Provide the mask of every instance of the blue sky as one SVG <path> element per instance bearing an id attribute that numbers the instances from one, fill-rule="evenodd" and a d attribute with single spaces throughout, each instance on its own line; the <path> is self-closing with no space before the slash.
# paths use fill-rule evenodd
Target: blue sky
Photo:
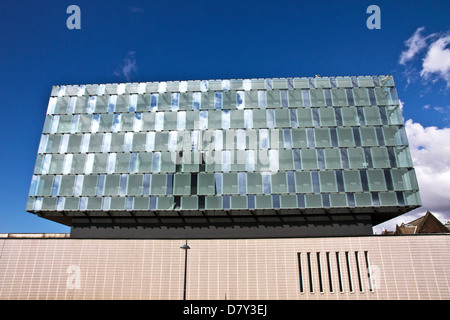
<path id="1" fill-rule="evenodd" d="M 396 82 L 422 195 L 423 207 L 395 222 L 407 222 L 429 209 L 442 220 L 450 220 L 450 18 L 450 1 L 417 1 L 292 1 L 212 1 L 46 1 L 17 0 L 0 3 L 0 91 L 2 104 L 0 164 L 3 170 L 0 182 L 0 233 L 37 232 L 69 232 L 69 228 L 37 217 L 25 211 L 26 201 L 50 92 L 52 85 L 202 79 L 312 76 L 317 75 L 330 76 L 393 74 Z M 66 25 L 68 5 L 77 4 L 81 10 L 81 30 L 69 30 Z M 374 3 L 381 9 L 381 29 L 368 30 L 366 8 Z"/>

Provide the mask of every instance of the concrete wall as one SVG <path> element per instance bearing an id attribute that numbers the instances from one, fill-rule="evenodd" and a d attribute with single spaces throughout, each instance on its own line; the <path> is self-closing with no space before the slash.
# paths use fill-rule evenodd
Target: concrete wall
<path id="1" fill-rule="evenodd" d="M 424 235 L 420 236 L 384 236 L 317 238 L 200 240 L 188 240 L 188 246 L 186 293 L 187 299 L 226 299 L 231 300 L 254 299 L 450 299 L 450 235 Z M 134 240 L 70 239 L 62 237 L 43 237 L 12 236 L 0 236 L 0 299 L 183 299 L 185 252 L 179 247 L 185 244 L 185 240 Z"/>

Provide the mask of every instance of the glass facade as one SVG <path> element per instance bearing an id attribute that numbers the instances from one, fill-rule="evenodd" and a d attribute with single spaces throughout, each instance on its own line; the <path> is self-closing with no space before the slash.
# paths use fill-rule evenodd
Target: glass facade
<path id="1" fill-rule="evenodd" d="M 107 212 L 134 212 L 143 216 L 157 212 L 174 213 L 231 211 L 276 212 L 332 212 L 338 210 L 369 213 L 392 212 L 394 216 L 420 206 L 420 197 L 396 90 L 391 76 L 335 77 L 184 81 L 66 86 L 53 86 L 28 197 L 27 210 L 44 215 L 90 215 L 98 217 Z"/>

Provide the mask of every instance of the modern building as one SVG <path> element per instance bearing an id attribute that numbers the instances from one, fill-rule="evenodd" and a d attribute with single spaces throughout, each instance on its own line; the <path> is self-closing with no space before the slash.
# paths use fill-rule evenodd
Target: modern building
<path id="1" fill-rule="evenodd" d="M 448 272 L 450 257 L 448 233 L 392 236 L 372 235 L 372 226 L 419 207 L 421 203 L 396 90 L 391 76 L 362 76 L 358 77 L 327 77 L 158 82 L 53 87 L 28 198 L 27 211 L 71 227 L 71 234 L 0 234 L 0 299 L 170 299 L 243 300 L 300 299 L 450 299 Z"/>
<path id="2" fill-rule="evenodd" d="M 26 209 L 45 218 L 71 226 L 71 237 L 182 238 L 221 238 L 298 237 L 372 234 L 372 226 L 420 206 L 418 187 L 410 155 L 398 99 L 392 76 L 366 76 L 362 77 L 334 77 L 185 81 L 65 86 L 53 86 Z"/>

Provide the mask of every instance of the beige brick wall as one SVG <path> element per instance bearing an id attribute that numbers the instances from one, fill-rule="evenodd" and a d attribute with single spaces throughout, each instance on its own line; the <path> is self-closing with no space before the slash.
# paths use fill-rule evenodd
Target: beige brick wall
<path id="1" fill-rule="evenodd" d="M 420 236 L 385 236 L 291 239 L 209 240 L 189 240 L 187 279 L 187 299 L 225 299 L 232 300 L 257 299 L 450 299 L 450 236 L 442 235 Z M 101 240 L 50 238 L 0 238 L 0 299 L 182 299 L 183 293 L 185 253 L 181 248 L 185 240 Z M 368 263 L 371 267 L 371 280 L 368 275 Z M 302 283 L 300 287 L 300 268 Z"/>

